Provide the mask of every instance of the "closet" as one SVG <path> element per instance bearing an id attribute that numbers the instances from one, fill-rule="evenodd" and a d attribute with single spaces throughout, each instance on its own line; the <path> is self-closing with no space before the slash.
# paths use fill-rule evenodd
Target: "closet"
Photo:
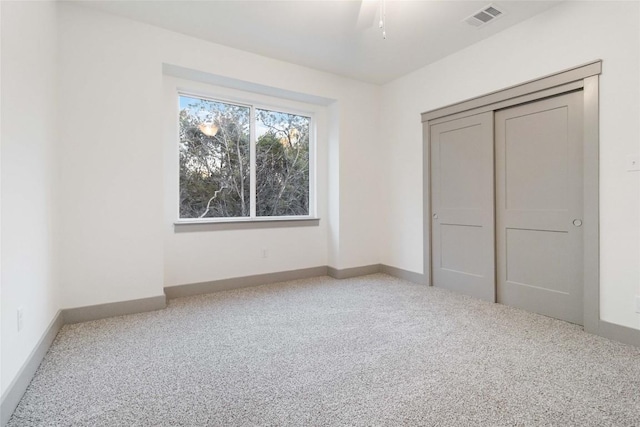
<path id="1" fill-rule="evenodd" d="M 598 279 L 588 262 L 597 261 L 597 203 L 597 149 L 597 105 L 594 119 L 592 93 L 600 68 L 600 61 L 455 105 L 423 114 L 425 161 L 425 186 L 427 199 L 425 206 L 426 253 L 425 266 L 429 266 L 431 284 L 479 298 L 512 306 L 582 325 L 586 316 L 598 316 L 593 311 L 593 286 L 597 289 Z"/>

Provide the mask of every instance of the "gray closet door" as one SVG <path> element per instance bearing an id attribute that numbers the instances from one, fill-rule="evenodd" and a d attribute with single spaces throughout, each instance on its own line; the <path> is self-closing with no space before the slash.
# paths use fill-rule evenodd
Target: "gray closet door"
<path id="1" fill-rule="evenodd" d="M 495 301 L 494 195 L 493 134 L 493 111 L 430 126 L 432 233 L 432 285 L 453 290 L 490 301 Z"/>
<path id="2" fill-rule="evenodd" d="M 496 156 L 496 228 L 497 250 L 497 301 L 506 304 L 582 325 L 583 303 L 583 235 L 582 231 L 583 187 L 583 140 L 582 133 L 583 95 L 581 91 L 495 112 Z"/>

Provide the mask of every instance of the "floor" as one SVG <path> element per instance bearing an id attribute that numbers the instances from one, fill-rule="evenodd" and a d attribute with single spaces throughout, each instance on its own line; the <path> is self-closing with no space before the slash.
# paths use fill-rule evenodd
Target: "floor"
<path id="1" fill-rule="evenodd" d="M 579 326 L 379 274 L 340 281 L 323 277 L 172 300 L 166 310 L 64 326 L 44 360 L 8 426 L 372 426 L 640 426 L 640 349 L 584 333 Z"/>

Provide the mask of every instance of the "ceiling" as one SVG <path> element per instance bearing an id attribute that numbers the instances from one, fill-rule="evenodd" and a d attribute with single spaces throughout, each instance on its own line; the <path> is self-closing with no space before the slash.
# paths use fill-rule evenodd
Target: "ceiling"
<path id="1" fill-rule="evenodd" d="M 387 38 L 383 39 L 379 26 L 381 0 L 326 0 L 268 1 L 220 0 L 200 1 L 184 0 L 110 1 L 74 0 L 84 6 L 157 26 L 202 39 L 250 52 L 376 84 L 383 84 L 427 65 L 557 5 L 560 1 L 432 1 L 385 0 Z M 471 26 L 463 20 L 491 3 L 504 12 L 501 17 L 481 27 Z"/>

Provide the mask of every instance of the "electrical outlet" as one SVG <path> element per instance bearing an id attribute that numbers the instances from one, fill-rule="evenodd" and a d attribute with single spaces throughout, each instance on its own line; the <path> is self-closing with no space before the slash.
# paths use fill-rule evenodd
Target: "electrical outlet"
<path id="1" fill-rule="evenodd" d="M 19 332 L 23 329 L 24 319 L 24 310 L 22 306 L 17 309 L 17 331 Z"/>
<path id="2" fill-rule="evenodd" d="M 635 311 L 640 314 L 640 295 L 636 296 L 636 304 Z"/>

